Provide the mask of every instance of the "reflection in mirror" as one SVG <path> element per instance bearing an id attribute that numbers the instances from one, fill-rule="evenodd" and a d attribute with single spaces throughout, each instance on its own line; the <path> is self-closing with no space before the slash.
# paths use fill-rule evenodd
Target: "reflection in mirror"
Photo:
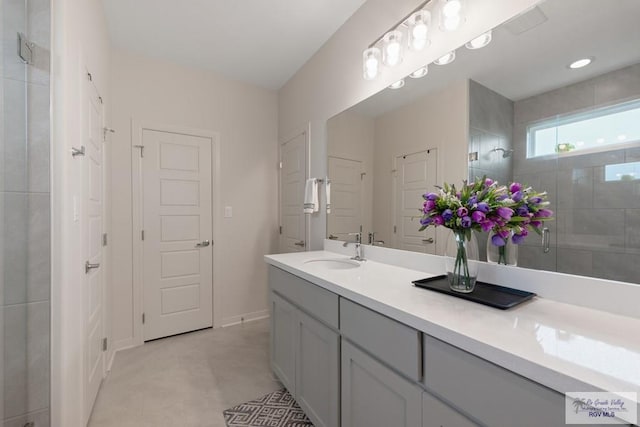
<path id="1" fill-rule="evenodd" d="M 518 266 L 638 283 L 640 279 L 640 96 L 640 28 L 635 21 L 640 14 L 640 2 L 633 0 L 606 2 L 591 0 L 548 1 L 493 30 L 493 42 L 481 50 L 457 49 L 455 62 L 441 66 L 430 64 L 428 74 L 420 79 L 407 78 L 403 89 L 387 89 L 330 119 L 327 124 L 328 146 L 328 174 L 332 182 L 332 210 L 327 219 L 327 237 L 346 241 L 348 232 L 363 231 L 363 241 L 394 248 L 442 255 L 448 230 L 440 228 L 419 232 L 418 215 L 423 193 L 444 182 L 453 183 L 486 175 L 503 183 L 517 181 L 548 193 L 557 218 L 548 224 L 547 242 L 533 234 L 518 248 Z M 574 61 L 588 59 L 586 66 L 575 68 Z"/>

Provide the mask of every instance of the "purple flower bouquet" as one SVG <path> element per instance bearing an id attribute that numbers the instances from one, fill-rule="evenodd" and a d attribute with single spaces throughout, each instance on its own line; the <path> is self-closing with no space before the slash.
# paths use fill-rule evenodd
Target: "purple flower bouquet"
<path id="1" fill-rule="evenodd" d="M 452 289 L 470 293 L 475 285 L 475 277 L 470 269 L 465 243 L 472 240 L 472 231 L 492 232 L 491 242 L 498 247 L 504 247 L 509 238 L 515 244 L 522 243 L 531 229 L 539 233 L 544 221 L 551 219 L 553 213 L 547 209 L 546 193 L 535 192 L 532 188 L 513 182 L 509 187 L 503 186 L 490 179 L 484 177 L 471 183 L 465 181 L 459 190 L 453 185 L 445 184 L 436 191 L 424 194 L 420 232 L 430 226 L 441 226 L 451 229 L 456 241 L 455 259 L 448 275 Z"/>

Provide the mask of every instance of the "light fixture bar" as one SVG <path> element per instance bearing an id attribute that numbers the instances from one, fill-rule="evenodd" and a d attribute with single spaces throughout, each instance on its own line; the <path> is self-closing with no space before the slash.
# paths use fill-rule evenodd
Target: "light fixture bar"
<path id="1" fill-rule="evenodd" d="M 406 27 L 406 22 L 413 14 L 422 9 L 428 4 L 435 0 L 426 0 L 413 10 L 407 15 L 386 31 L 372 43 L 368 46 L 369 48 L 373 47 L 383 39 L 385 34 L 389 33 L 389 32 L 401 27 L 402 26 Z"/>

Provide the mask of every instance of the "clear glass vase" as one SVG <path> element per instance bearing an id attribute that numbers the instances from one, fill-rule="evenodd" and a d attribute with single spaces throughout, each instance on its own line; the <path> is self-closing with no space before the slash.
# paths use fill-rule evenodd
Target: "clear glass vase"
<path id="1" fill-rule="evenodd" d="M 478 270 L 479 251 L 477 241 L 473 232 L 462 230 L 451 230 L 449 238 L 447 242 L 445 254 L 445 264 L 450 287 L 452 290 L 463 293 L 469 293 L 473 291 L 475 286 Z"/>
<path id="2" fill-rule="evenodd" d="M 497 264 L 517 266 L 518 246 L 512 243 L 511 239 L 507 239 L 505 246 L 496 246 L 492 244 L 492 236 L 490 236 L 487 241 L 486 251 L 487 257 L 487 262 Z"/>

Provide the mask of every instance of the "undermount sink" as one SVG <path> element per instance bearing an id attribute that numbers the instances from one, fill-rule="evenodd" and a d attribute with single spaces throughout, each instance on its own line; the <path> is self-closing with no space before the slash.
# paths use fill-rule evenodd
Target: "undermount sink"
<path id="1" fill-rule="evenodd" d="M 354 260 L 348 259 L 347 258 L 331 259 L 321 258 L 323 259 L 315 259 L 309 260 L 304 263 L 305 264 L 311 265 L 332 270 L 337 270 L 352 269 L 360 267 L 360 263 Z"/>

